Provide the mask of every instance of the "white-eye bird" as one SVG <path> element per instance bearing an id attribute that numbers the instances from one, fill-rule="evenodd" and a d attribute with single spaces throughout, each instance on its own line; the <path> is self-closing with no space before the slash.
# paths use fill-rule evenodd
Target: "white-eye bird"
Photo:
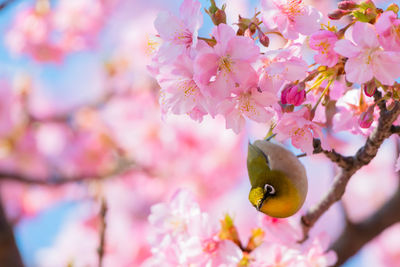
<path id="1" fill-rule="evenodd" d="M 258 210 L 270 216 L 280 218 L 288 217 L 294 214 L 300 209 L 304 202 L 308 191 L 308 183 L 305 168 L 296 156 L 291 152 L 282 146 L 265 140 L 258 140 L 251 144 L 249 143 L 248 148 L 247 167 L 251 185 L 251 189 L 249 195 L 249 199 L 252 205 Z"/>

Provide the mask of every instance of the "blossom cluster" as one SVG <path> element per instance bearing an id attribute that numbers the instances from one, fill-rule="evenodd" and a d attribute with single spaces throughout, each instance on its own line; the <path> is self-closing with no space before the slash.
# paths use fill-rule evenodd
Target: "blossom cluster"
<path id="1" fill-rule="evenodd" d="M 207 213 L 202 212 L 198 204 L 194 200 L 191 192 L 186 190 L 178 190 L 168 203 L 160 203 L 152 206 L 149 220 L 153 228 L 154 233 L 151 239 L 153 256 L 145 262 L 143 266 L 282 266 L 302 266 L 306 267 L 317 266 L 332 266 L 336 260 L 336 254 L 331 251 L 326 252 L 329 239 L 323 234 L 306 244 L 300 245 L 295 238 L 301 238 L 301 232 L 295 222 L 288 219 L 277 219 L 263 215 L 259 219 L 258 226 L 256 219 L 247 245 L 243 246 L 232 218 L 228 215 L 221 219 L 219 226 Z"/>
<path id="2" fill-rule="evenodd" d="M 323 148 L 329 149 L 329 144 L 323 130 L 330 128 L 334 131 L 349 131 L 366 135 L 374 129 L 377 116 L 372 96 L 378 90 L 384 93 L 386 98 L 396 98 L 399 85 L 396 81 L 400 76 L 400 44 L 398 6 L 393 4 L 384 11 L 368 0 L 359 4 L 352 1 L 339 2 L 337 9 L 325 17 L 314 7 L 306 4 L 301 0 L 261 0 L 260 11 L 250 18 L 240 17 L 233 26 L 226 24 L 225 5 L 219 9 L 212 0 L 207 12 L 215 25 L 208 38 L 197 36 L 203 21 L 200 2 L 194 0 L 184 0 L 181 6 L 179 16 L 166 12 L 160 13 L 154 23 L 160 43 L 149 69 L 161 87 L 160 100 L 164 113 L 187 114 L 193 119 L 201 121 L 205 115 L 224 116 L 227 127 L 238 133 L 245 128 L 246 119 L 267 125 L 280 141 L 291 139 L 293 145 L 308 154 L 312 153 L 312 138 L 321 138 Z M 272 44 L 272 35 L 277 36 L 284 41 L 284 45 Z M 350 23 L 341 26 L 345 17 L 350 19 Z M 337 110 L 333 118 L 325 114 Z"/>
<path id="3" fill-rule="evenodd" d="M 66 54 L 87 49 L 94 46 L 96 38 L 103 26 L 105 17 L 114 4 L 114 0 L 99 1 L 83 0 L 71 1 L 59 0 L 54 8 L 49 0 L 37 0 L 35 7 L 29 7 L 20 11 L 16 16 L 12 25 L 5 37 L 5 42 L 10 51 L 17 55 L 26 54 L 40 62 L 61 62 Z"/>

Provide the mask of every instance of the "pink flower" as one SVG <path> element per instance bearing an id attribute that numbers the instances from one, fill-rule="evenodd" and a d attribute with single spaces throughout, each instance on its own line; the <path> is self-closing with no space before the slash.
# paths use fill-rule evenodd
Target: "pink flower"
<path id="1" fill-rule="evenodd" d="M 360 96 L 363 92 L 359 89 L 353 89 L 346 92 L 346 94 L 339 98 L 336 104 L 338 111 L 333 118 L 333 129 L 335 132 L 342 131 L 349 131 L 354 134 L 368 135 L 375 128 L 377 123 L 376 119 L 378 115 L 376 112 L 374 115 L 374 121 L 371 126 L 367 129 L 360 127 L 359 118 L 360 115 L 367 110 L 368 106 L 373 105 L 373 99 L 364 96 L 360 102 Z"/>
<path id="2" fill-rule="evenodd" d="M 295 106 L 299 106 L 300 105 L 304 102 L 306 97 L 306 93 L 303 86 L 303 88 L 302 88 L 298 85 L 289 85 L 282 91 L 281 96 L 281 103 L 284 104 L 290 104 Z"/>
<path id="3" fill-rule="evenodd" d="M 160 97 L 160 101 L 163 113 L 167 113 L 169 110 L 176 114 L 183 114 L 191 112 L 196 108 L 201 111 L 204 110 L 204 98 L 199 88 L 193 78 L 193 60 L 185 54 L 181 54 L 173 64 L 170 64 L 160 68 L 160 72 L 157 76 L 158 83 L 161 87 Z"/>
<path id="4" fill-rule="evenodd" d="M 346 77 L 348 81 L 361 84 L 369 81 L 374 77 L 379 80 L 382 84 L 389 85 L 393 85 L 396 79 L 400 77 L 400 53 L 394 52 L 383 51 L 379 44 L 376 32 L 374 26 L 368 23 L 356 22 L 353 28 L 352 35 L 354 43 L 349 40 L 339 40 L 336 44 L 334 50 L 338 53 L 348 58 L 348 59 L 345 65 Z"/>
<path id="5" fill-rule="evenodd" d="M 210 96 L 218 99 L 222 99 L 230 96 L 233 90 L 254 75 L 255 71 L 250 64 L 256 61 L 259 55 L 259 47 L 255 44 L 253 40 L 247 37 L 240 36 L 236 36 L 235 31 L 229 26 L 225 24 L 221 24 L 213 29 L 213 35 L 217 42 L 214 47 L 207 47 L 200 50 L 195 60 L 194 73 L 195 71 L 195 80 L 199 85 L 205 96 Z"/>
<path id="6" fill-rule="evenodd" d="M 331 266 L 335 264 L 337 260 L 337 256 L 335 252 L 331 250 L 331 251 L 326 252 L 329 247 L 329 236 L 325 233 L 318 235 L 312 242 L 303 255 L 305 255 L 307 266 Z"/>
<path id="7" fill-rule="evenodd" d="M 275 131 L 277 135 L 276 138 L 279 141 L 283 141 L 287 139 L 291 138 L 293 146 L 301 150 L 309 155 L 313 153 L 313 138 L 320 138 L 322 143 L 323 148 L 329 149 L 323 138 L 321 126 L 313 122 L 308 119 L 309 113 L 308 109 L 304 107 L 300 110 L 295 112 L 289 113 L 284 113 L 282 117 L 278 122 L 277 126 L 275 127 Z"/>
<path id="8" fill-rule="evenodd" d="M 312 49 L 318 51 L 318 54 L 314 56 L 314 60 L 321 65 L 325 65 L 329 67 L 333 67 L 338 62 L 339 56 L 334 50 L 334 45 L 338 39 L 335 33 L 327 30 L 321 30 L 316 32 L 310 37 L 309 44 Z"/>
<path id="9" fill-rule="evenodd" d="M 294 51 L 296 47 L 290 47 L 290 48 L 271 51 L 266 52 L 264 56 L 261 58 L 263 65 L 259 72 L 261 73 L 260 76 L 259 85 L 262 91 L 267 91 L 274 92 L 277 94 L 282 87 L 286 82 L 294 82 L 305 78 L 307 74 L 308 64 Z"/>
<path id="10" fill-rule="evenodd" d="M 381 45 L 385 50 L 392 51 L 400 51 L 400 19 L 398 19 L 396 14 L 392 11 L 386 11 L 380 15 L 375 25 L 379 40 Z"/>
<path id="11" fill-rule="evenodd" d="M 50 62 L 48 61 L 59 62 L 62 60 L 64 53 L 58 45 L 53 43 L 50 37 L 52 29 L 51 24 L 51 14 L 48 12 L 40 12 L 34 9 L 29 9 L 23 11 L 18 14 L 13 25 L 5 37 L 6 44 L 12 52 L 18 55 L 26 53 L 30 55 L 38 61 L 43 62 Z"/>
<path id="12" fill-rule="evenodd" d="M 322 16 L 321 13 L 314 8 L 308 5 L 304 5 L 303 0 L 264 0 L 261 2 L 263 10 L 262 16 L 264 24 L 271 29 L 276 28 L 282 33 L 284 37 L 293 40 L 298 38 L 300 34 L 309 35 L 320 29 L 320 20 Z"/>
<path id="13" fill-rule="evenodd" d="M 203 18 L 201 12 L 201 4 L 195 0 L 184 0 L 180 8 L 180 16 L 177 17 L 169 12 L 163 12 L 159 14 L 154 23 L 154 25 L 160 36 L 164 41 L 156 56 L 160 62 L 168 62 L 173 60 L 180 54 L 188 51 L 188 49 L 196 47 L 198 34 L 198 29 L 202 26 Z"/>
<path id="14" fill-rule="evenodd" d="M 302 266 L 303 260 L 299 251 L 294 249 L 289 248 L 283 245 L 277 244 L 270 244 L 264 243 L 256 248 L 251 254 L 251 267 L 266 266 L 270 267 L 275 266 L 284 266 L 291 267 Z"/>
<path id="15" fill-rule="evenodd" d="M 198 220 L 201 216 L 201 212 L 199 206 L 192 198 L 190 191 L 180 190 L 173 196 L 169 203 L 161 203 L 151 206 L 151 213 L 148 218 L 150 223 L 154 228 L 156 236 L 152 243 L 155 245 L 166 238 L 178 238 L 182 235 L 187 235 L 190 223 L 193 219 Z"/>
<path id="16" fill-rule="evenodd" d="M 52 23 L 55 30 L 62 33 L 59 43 L 63 50 L 68 51 L 78 51 L 90 47 L 94 45 L 98 35 L 105 22 L 107 11 L 111 10 L 111 5 L 106 3 L 109 1 L 100 1 L 102 2 L 87 0 L 78 0 L 76 1 L 62 0 L 58 2 L 52 17 L 53 19 Z"/>
<path id="17" fill-rule="evenodd" d="M 158 266 L 160 260 L 163 260 L 163 266 L 173 266 L 182 265 L 187 266 L 194 264 L 197 266 L 220 266 L 224 264 L 228 266 L 236 266 L 243 256 L 241 249 L 236 244 L 229 240 L 220 240 L 217 235 L 219 230 L 210 218 L 207 213 L 201 213 L 196 202 L 191 198 L 189 191 L 179 190 L 169 203 L 161 203 L 157 204 L 152 207 L 152 213 L 149 217 L 150 223 L 154 226 L 154 230 L 163 237 L 152 242 L 153 259 L 148 261 L 147 266 Z"/>
<path id="18" fill-rule="evenodd" d="M 254 78 L 246 82 L 242 87 L 238 88 L 239 90 L 234 97 L 232 97 L 221 102 L 218 106 L 218 111 L 226 118 L 226 127 L 232 129 L 236 133 L 240 133 L 245 123 L 245 117 L 261 123 L 270 121 L 274 116 L 276 112 L 272 109 L 272 105 L 276 103 L 278 99 L 275 94 L 267 91 L 260 92 L 257 87 L 257 77 L 256 74 Z"/>
<path id="19" fill-rule="evenodd" d="M 369 128 L 373 122 L 374 120 L 374 105 L 371 105 L 366 111 L 362 113 L 361 114 L 359 118 L 359 123 L 361 128 Z"/>
<path id="20" fill-rule="evenodd" d="M 268 237 L 268 242 L 278 243 L 290 247 L 295 247 L 298 245 L 297 241 L 301 240 L 302 236 L 301 226 L 298 223 L 299 218 L 296 217 L 296 216 L 288 218 L 282 218 L 284 219 L 270 217 L 266 215 L 261 215 L 260 218 L 261 219 L 260 224 L 262 228 L 265 232 Z"/>

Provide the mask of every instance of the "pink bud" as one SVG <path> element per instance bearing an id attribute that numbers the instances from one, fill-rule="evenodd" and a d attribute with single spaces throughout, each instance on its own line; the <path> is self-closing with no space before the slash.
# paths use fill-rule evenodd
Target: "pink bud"
<path id="1" fill-rule="evenodd" d="M 358 4 L 353 1 L 349 0 L 345 0 L 347 1 L 342 1 L 338 3 L 338 8 L 342 10 L 351 10 L 356 8 L 357 6 L 358 8 Z"/>
<path id="2" fill-rule="evenodd" d="M 360 115 L 359 119 L 359 123 L 361 128 L 369 128 L 374 120 L 373 115 L 374 109 L 374 105 L 372 105 L 364 112 Z"/>
<path id="3" fill-rule="evenodd" d="M 332 20 L 338 20 L 342 18 L 344 16 L 351 13 L 351 11 L 346 11 L 338 9 L 328 14 L 328 17 Z"/>
<path id="4" fill-rule="evenodd" d="M 303 86 L 295 85 L 293 86 L 289 86 L 284 89 L 281 94 L 281 103 L 284 104 L 290 104 L 296 106 L 297 106 L 301 105 L 304 101 L 306 97 L 306 93 Z"/>
<path id="5" fill-rule="evenodd" d="M 367 97 L 372 97 L 376 91 L 377 89 L 377 87 L 374 81 L 372 82 L 370 82 L 362 85 L 362 89 L 364 90 L 365 95 L 369 96 Z"/>
<path id="6" fill-rule="evenodd" d="M 270 40 L 269 40 L 268 36 L 263 33 L 262 31 L 258 30 L 258 35 L 260 42 L 263 46 L 268 47 L 269 45 Z"/>

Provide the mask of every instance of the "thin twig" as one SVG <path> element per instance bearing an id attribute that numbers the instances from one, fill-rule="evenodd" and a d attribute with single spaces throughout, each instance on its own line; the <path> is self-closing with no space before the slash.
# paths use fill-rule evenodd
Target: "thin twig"
<path id="1" fill-rule="evenodd" d="M 106 221 L 106 217 L 108 209 L 107 204 L 105 198 L 102 198 L 100 212 L 99 216 L 100 218 L 99 240 L 99 246 L 97 251 L 98 253 L 98 267 L 102 267 L 103 265 L 103 260 L 105 253 L 105 247 L 106 241 L 105 236 L 107 224 Z"/>

